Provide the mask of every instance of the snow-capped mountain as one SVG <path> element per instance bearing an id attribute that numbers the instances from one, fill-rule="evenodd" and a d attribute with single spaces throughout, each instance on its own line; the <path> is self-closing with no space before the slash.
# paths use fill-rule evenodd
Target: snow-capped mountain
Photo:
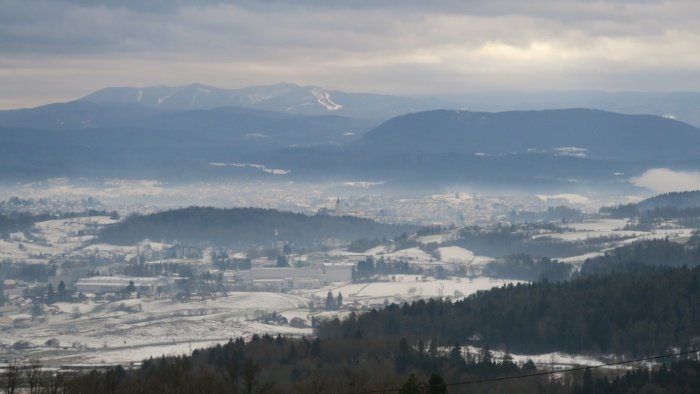
<path id="1" fill-rule="evenodd" d="M 221 89 L 199 84 L 192 84 L 178 87 L 158 86 L 139 88 L 126 87 L 102 89 L 80 100 L 104 104 L 139 104 L 149 107 L 178 110 L 199 109 L 209 109 L 221 107 L 243 107 L 306 115 L 334 114 L 367 119 L 383 119 L 409 112 L 441 107 L 441 103 L 437 100 L 384 95 L 332 91 L 313 86 L 301 86 L 293 84 L 280 84 L 250 87 L 239 89 Z"/>

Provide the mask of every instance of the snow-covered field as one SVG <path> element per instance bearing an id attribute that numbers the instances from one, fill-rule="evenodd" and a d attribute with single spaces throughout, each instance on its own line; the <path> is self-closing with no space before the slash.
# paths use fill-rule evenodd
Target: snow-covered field
<path id="1" fill-rule="evenodd" d="M 91 302 L 81 304 L 59 303 L 55 305 L 59 312 L 50 316 L 46 323 L 27 329 L 14 329 L 4 332 L 0 340 L 4 344 L 10 345 L 18 341 L 26 341 L 40 348 L 32 350 L 29 356 L 40 358 L 43 362 L 57 364 L 107 362 L 136 362 L 148 357 L 185 351 L 191 346 L 203 346 L 227 341 L 231 338 L 256 334 L 309 335 L 311 329 L 299 329 L 288 326 L 263 324 L 253 319 L 274 312 L 307 310 L 307 299 L 298 296 L 278 293 L 234 293 L 227 297 L 195 302 L 180 302 L 168 300 L 151 301 L 132 299 L 103 304 Z M 61 349 L 48 349 L 42 347 L 46 341 L 56 338 L 61 343 Z"/>
<path id="2" fill-rule="evenodd" d="M 508 354 L 512 359 L 512 361 L 521 366 L 530 360 L 540 369 L 547 370 L 560 370 L 582 366 L 595 366 L 600 365 L 614 361 L 623 361 L 619 359 L 611 360 L 612 356 L 604 357 L 599 356 L 595 357 L 588 355 L 560 353 L 561 352 L 548 353 L 528 355 L 524 354 Z M 462 346 L 462 355 L 466 357 L 468 354 L 474 357 L 480 354 L 481 349 L 471 346 Z M 643 365 L 651 365 L 647 362 L 645 363 L 636 363 L 624 365 L 612 366 L 608 368 L 617 369 L 626 368 L 633 369 Z M 505 352 L 496 350 L 490 350 L 494 359 L 502 360 L 506 354 Z"/>
<path id="3" fill-rule="evenodd" d="M 50 220 L 36 223 L 30 231 L 13 233 L 8 239 L 0 240 L 0 260 L 21 261 L 35 263 L 46 262 L 55 256 L 80 254 L 84 244 L 95 237 L 89 234 L 99 227 L 116 222 L 106 216 L 90 216 L 84 217 Z M 98 248 L 93 246 L 89 250 L 94 251 Z M 107 249 L 106 245 L 102 246 Z"/>
<path id="4" fill-rule="evenodd" d="M 311 294 L 324 299 L 330 289 L 335 296 L 340 291 L 343 295 L 345 303 L 351 303 L 356 301 L 362 304 L 371 304 L 382 303 L 386 300 L 397 301 L 422 298 L 443 297 L 461 298 L 480 291 L 502 286 L 509 283 L 519 283 L 519 281 L 505 280 L 481 277 L 471 279 L 465 278 L 435 279 L 412 275 L 394 275 L 383 282 L 353 283 L 336 286 L 329 286 L 319 289 L 301 292 L 298 294 Z"/>
<path id="5" fill-rule="evenodd" d="M 475 256 L 473 252 L 464 248 L 456 246 L 450 246 L 448 247 L 443 247 L 436 249 L 441 261 L 446 262 L 452 262 L 466 264 L 470 264 L 474 260 Z"/>
<path id="6" fill-rule="evenodd" d="M 383 256 L 388 258 L 399 259 L 411 260 L 416 261 L 422 261 L 429 262 L 435 259 L 429 254 L 416 247 L 412 248 L 399 250 L 389 253 L 384 254 Z"/>
<path id="7" fill-rule="evenodd" d="M 55 303 L 55 309 L 46 322 L 27 329 L 13 329 L 3 332 L 0 342 L 8 346 L 18 341 L 27 341 L 34 347 L 26 355 L 50 365 L 81 363 L 126 363 L 137 362 L 149 357 L 187 353 L 192 349 L 225 342 L 232 338 L 266 334 L 302 336 L 311 334 L 311 328 L 295 328 L 288 325 L 265 324 L 256 319 L 274 311 L 290 320 L 295 317 L 309 322 L 312 315 L 318 317 L 344 316 L 348 311 L 326 312 L 310 309 L 311 300 L 321 306 L 329 290 L 335 295 L 342 292 L 345 304 L 364 305 L 370 307 L 383 304 L 387 300 L 392 302 L 435 297 L 461 298 L 478 291 L 515 282 L 486 278 L 464 279 L 457 278 L 438 280 L 407 275 L 396 275 L 384 282 L 368 283 L 346 283 L 308 291 L 299 291 L 294 294 L 256 292 L 237 292 L 225 297 L 193 302 L 181 302 L 170 300 L 131 299 L 106 303 Z M 52 338 L 60 341 L 60 348 L 47 348 L 44 344 Z"/>

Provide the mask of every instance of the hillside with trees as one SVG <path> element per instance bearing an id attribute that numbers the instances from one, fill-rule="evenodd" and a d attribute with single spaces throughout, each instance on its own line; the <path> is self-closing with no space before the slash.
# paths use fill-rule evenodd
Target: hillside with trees
<path id="1" fill-rule="evenodd" d="M 615 272 L 637 271 L 657 267 L 697 267 L 700 263 L 700 236 L 695 235 L 685 244 L 664 240 L 652 240 L 639 242 L 616 248 L 598 257 L 586 259 L 578 274 L 582 276 L 605 275 Z"/>
<path id="2" fill-rule="evenodd" d="M 371 220 L 347 216 L 309 215 L 268 209 L 252 208 L 239 208 L 223 209 L 207 207 L 190 207 L 146 215 L 130 217 L 121 222 L 105 227 L 99 235 L 98 242 L 125 245 L 137 243 L 145 239 L 160 241 L 233 246 L 265 245 L 281 241 L 307 247 L 320 245 L 326 240 L 334 240 L 348 242 L 365 237 L 378 238 L 391 238 L 404 232 L 414 230 L 412 226 L 398 226 L 379 223 Z"/>
<path id="3" fill-rule="evenodd" d="M 524 353 L 565 352 L 640 355 L 662 353 L 671 347 L 687 347 L 696 342 L 700 325 L 700 268 L 650 269 L 581 278 L 566 282 L 543 282 L 507 286 L 475 294 L 461 301 L 438 300 L 420 301 L 403 305 L 390 305 L 386 309 L 322 325 L 318 331 L 321 338 L 352 335 L 367 337 L 404 336 L 415 340 L 437 338 L 444 345 L 471 340 L 476 344 L 508 349 L 514 352 Z"/>
<path id="4" fill-rule="evenodd" d="M 386 390 L 405 394 L 462 392 L 519 393 L 695 393 L 700 387 L 700 363 L 692 357 L 660 359 L 665 364 L 653 370 L 641 368 L 625 370 L 579 369 L 552 380 L 551 372 L 540 370 L 530 361 L 517 365 L 509 354 L 495 357 L 488 347 L 497 346 L 517 352 L 558 350 L 577 352 L 585 351 L 634 355 L 666 355 L 671 347 L 693 348 L 699 327 L 700 269 L 679 268 L 650 270 L 622 275 L 598 276 L 555 284 L 547 282 L 493 289 L 454 303 L 447 300 L 420 301 L 360 315 L 352 314 L 342 322 L 336 319 L 319 323 L 316 338 L 291 338 L 254 335 L 248 343 L 241 338 L 207 349 L 196 349 L 191 356 L 147 359 L 137 368 L 128 371 L 120 367 L 61 379 L 46 375 L 46 379 L 35 379 L 36 387 L 60 387 L 71 393 L 354 393 Z M 463 347 L 469 340 L 480 343 L 476 349 Z"/>

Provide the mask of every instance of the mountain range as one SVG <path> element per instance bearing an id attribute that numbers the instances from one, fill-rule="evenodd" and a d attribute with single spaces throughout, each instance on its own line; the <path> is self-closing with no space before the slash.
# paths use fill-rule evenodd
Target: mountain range
<path id="1" fill-rule="evenodd" d="M 328 90 L 313 86 L 302 86 L 286 83 L 273 85 L 248 87 L 240 89 L 222 89 L 199 84 L 172 87 L 166 86 L 158 86 L 139 88 L 124 87 L 118 88 L 106 88 L 79 99 L 83 101 L 102 104 L 137 104 L 151 108 L 177 110 L 210 109 L 222 107 L 242 107 L 294 114 L 313 115 L 332 114 L 367 119 L 378 119 L 382 120 L 408 112 L 445 107 L 447 104 L 435 99 L 361 93 L 350 93 Z"/>
<path id="2" fill-rule="evenodd" d="M 588 109 L 487 112 L 448 109 L 408 112 L 381 122 L 369 116 L 372 103 L 383 102 L 377 108 L 409 108 L 418 99 L 343 93 L 285 84 L 235 90 L 214 89 L 197 84 L 178 88 L 107 88 L 73 102 L 52 104 L 36 108 L 0 111 L 0 181 L 39 179 L 58 176 L 98 178 L 107 177 L 141 177 L 176 180 L 255 178 L 264 177 L 305 180 L 356 179 L 414 184 L 466 182 L 511 185 L 559 185 L 625 184 L 627 179 L 654 167 L 700 169 L 700 128 L 666 117 L 651 115 L 631 115 Z M 361 118 L 346 116 L 342 111 L 361 114 Z"/>

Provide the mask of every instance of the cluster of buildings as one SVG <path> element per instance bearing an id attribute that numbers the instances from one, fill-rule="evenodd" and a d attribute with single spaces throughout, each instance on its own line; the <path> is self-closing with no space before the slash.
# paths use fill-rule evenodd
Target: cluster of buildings
<path id="1" fill-rule="evenodd" d="M 300 289 L 316 289 L 337 282 L 348 282 L 352 280 L 354 265 L 345 263 L 339 264 L 321 264 L 313 266 L 299 267 L 253 267 L 249 270 L 227 271 L 221 274 L 228 289 L 261 291 L 282 292 Z M 181 278 L 176 276 L 133 277 L 128 276 L 92 276 L 78 279 L 73 285 L 75 291 L 87 296 L 101 296 L 109 294 L 122 294 L 127 291 L 146 296 L 156 296 L 164 294 L 173 294 L 179 291 L 178 282 Z"/>
<path id="2" fill-rule="evenodd" d="M 316 289 L 335 282 L 348 282 L 352 280 L 353 264 L 322 264 L 321 265 L 309 267 L 254 267 L 247 271 L 240 271 L 237 277 L 238 283 L 259 291 L 274 291 L 278 292 L 299 289 Z"/>

